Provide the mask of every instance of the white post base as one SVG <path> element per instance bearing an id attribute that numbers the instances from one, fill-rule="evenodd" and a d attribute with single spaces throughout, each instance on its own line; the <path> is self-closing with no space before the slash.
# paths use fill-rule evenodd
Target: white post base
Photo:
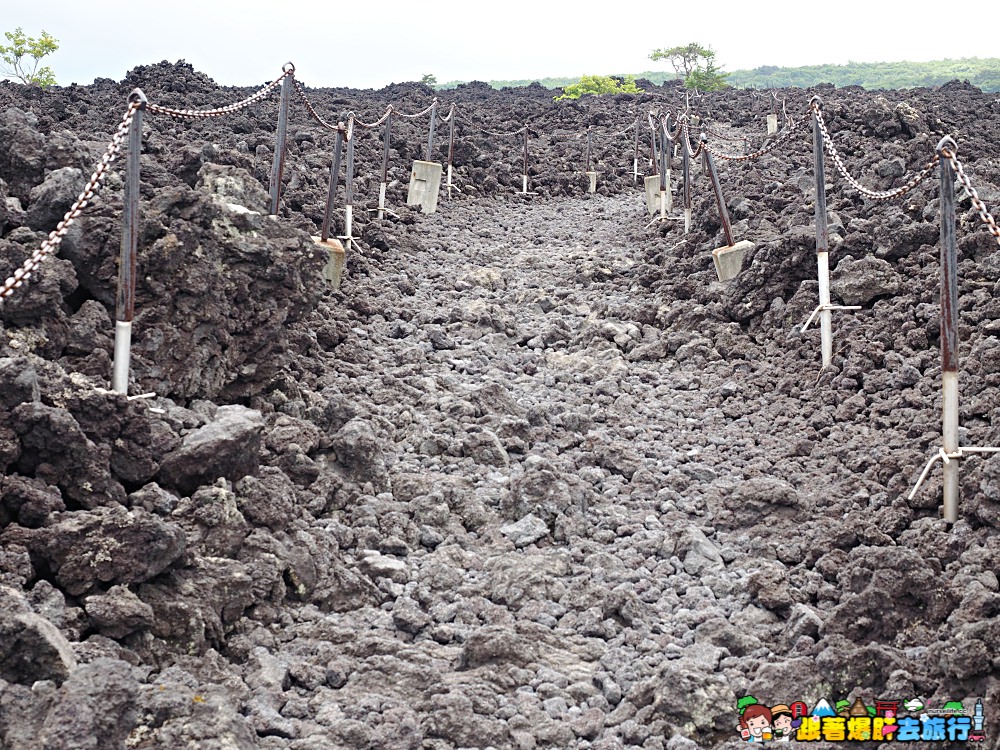
<path id="1" fill-rule="evenodd" d="M 348 204 L 345 208 L 345 251 L 351 251 L 353 222 L 353 206 Z"/>
<path id="2" fill-rule="evenodd" d="M 829 308 L 830 299 L 829 254 L 826 250 L 817 253 L 818 276 L 819 286 L 819 305 L 824 308 L 820 312 L 821 346 L 823 367 L 831 365 L 833 348 L 832 335 L 832 313 Z"/>
<path id="3" fill-rule="evenodd" d="M 959 414 L 958 373 L 951 371 L 942 372 L 943 404 L 943 446 L 945 454 L 956 454 L 959 449 L 958 431 L 959 425 Z M 955 523 L 958 518 L 959 486 L 959 476 L 960 460 L 953 459 L 943 464 L 943 517 L 949 523 Z"/>
<path id="4" fill-rule="evenodd" d="M 112 383 L 112 392 L 127 395 L 130 363 L 130 353 L 132 322 L 116 321 L 115 331 L 114 356 Z"/>
<path id="5" fill-rule="evenodd" d="M 379 200 L 377 216 L 380 220 L 384 218 L 385 208 L 385 204 L 387 184 L 383 182 L 384 183 L 380 183 Z"/>

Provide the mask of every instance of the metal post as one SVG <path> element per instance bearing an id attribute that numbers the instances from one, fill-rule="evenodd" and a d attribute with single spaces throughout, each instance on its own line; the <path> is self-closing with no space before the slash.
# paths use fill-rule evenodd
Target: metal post
<path id="1" fill-rule="evenodd" d="M 524 129 L 524 138 L 523 161 L 522 186 L 523 188 L 522 192 L 527 195 L 528 189 L 528 147 L 529 133 L 528 128 L 525 124 Z"/>
<path id="2" fill-rule="evenodd" d="M 426 161 L 430 162 L 432 159 L 432 154 L 435 130 L 436 119 L 437 101 L 436 97 L 432 103 L 430 115 L 430 123 L 425 162 Z"/>
<path id="3" fill-rule="evenodd" d="M 392 119 L 392 107 L 390 106 L 386 116 L 386 127 L 384 135 L 382 167 L 379 200 L 377 218 L 382 219 L 384 218 L 387 183 L 387 173 L 391 135 Z"/>
<path id="4" fill-rule="evenodd" d="M 448 118 L 450 122 L 448 155 L 447 176 L 447 181 L 448 195 L 450 200 L 453 186 L 452 180 L 453 164 L 455 121 L 455 107 L 453 103 L 449 112 Z"/>
<path id="5" fill-rule="evenodd" d="M 289 104 L 294 75 L 294 67 L 288 62 L 285 67 L 287 74 L 282 82 L 274 159 L 270 179 L 270 213 L 276 216 L 278 209 L 286 146 Z"/>
<path id="6" fill-rule="evenodd" d="M 813 119 L 813 140 L 815 183 L 815 214 L 820 316 L 822 360 L 824 368 L 831 364 L 833 348 L 832 339 L 832 313 L 830 309 L 829 248 L 828 220 L 826 204 L 823 138 L 817 108 L 822 108 L 822 99 L 817 96 L 810 101 L 817 107 L 812 109 Z"/>
<path id="7" fill-rule="evenodd" d="M 134 313 L 139 221 L 140 163 L 143 115 L 147 102 L 144 92 L 136 87 L 129 97 L 129 103 L 139 102 L 129 127 L 128 152 L 125 178 L 121 241 L 116 306 L 116 318 L 112 383 L 112 391 L 123 395 L 127 394 L 130 363 L 131 330 Z"/>
<path id="8" fill-rule="evenodd" d="M 656 156 L 656 133 L 654 129 L 650 127 L 650 155 L 649 160 L 652 171 L 651 177 L 658 174 L 658 168 Z"/>
<path id="9" fill-rule="evenodd" d="M 353 223 L 354 177 L 354 149 L 356 133 L 355 128 L 355 116 L 351 113 L 348 121 L 346 157 L 345 200 L 345 251 L 351 251 Z"/>
<path id="10" fill-rule="evenodd" d="M 635 122 L 634 150 L 633 167 L 633 173 L 634 183 L 637 183 L 639 174 L 638 170 L 639 152 L 639 124 L 640 120 L 637 115 Z"/>
<path id="11" fill-rule="evenodd" d="M 687 126 L 685 122 L 682 129 L 683 140 L 682 147 L 683 196 L 684 212 L 684 230 L 685 234 L 690 232 L 692 212 L 691 177 L 690 165 L 689 142 Z"/>
<path id="12" fill-rule="evenodd" d="M 720 217 L 726 237 L 727 244 L 730 248 L 735 244 L 730 219 L 713 159 L 707 148 L 707 138 L 704 133 L 701 136 L 706 166 L 712 181 Z"/>
<path id="13" fill-rule="evenodd" d="M 587 133 L 587 141 L 585 161 L 586 166 L 585 168 L 585 172 L 590 172 L 591 170 L 592 135 L 592 126 L 588 126 Z"/>
<path id="14" fill-rule="evenodd" d="M 338 129 L 336 134 L 334 154 L 331 166 L 329 184 L 328 197 L 324 219 L 321 231 L 321 239 L 324 243 L 329 240 L 333 208 L 339 176 L 342 150 L 344 126 L 342 122 L 338 122 Z"/>
<path id="15" fill-rule="evenodd" d="M 943 405 L 943 448 L 945 456 L 953 456 L 959 453 L 958 429 L 959 425 L 958 402 L 958 297 L 955 200 L 954 191 L 954 172 L 950 158 L 958 149 L 951 137 L 945 137 L 938 144 L 937 151 L 940 156 L 941 255 L 941 338 Z M 954 459 L 943 461 L 943 516 L 948 523 L 956 523 L 958 516 L 959 486 L 959 461 Z"/>
<path id="16" fill-rule="evenodd" d="M 660 219 L 665 221 L 667 212 L 670 207 L 668 204 L 669 160 L 668 154 L 669 144 L 666 132 L 665 117 L 661 117 L 659 125 L 659 134 L 660 152 L 659 156 L 660 162 L 659 174 L 660 178 L 659 205 L 660 209 Z"/>

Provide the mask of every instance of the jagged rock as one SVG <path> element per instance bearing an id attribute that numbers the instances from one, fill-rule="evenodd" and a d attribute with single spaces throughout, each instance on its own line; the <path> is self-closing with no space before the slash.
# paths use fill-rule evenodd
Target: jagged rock
<path id="1" fill-rule="evenodd" d="M 178 489 L 184 494 L 189 494 L 201 485 L 212 484 L 221 476 L 232 482 L 257 472 L 264 422 L 260 412 L 241 406 L 233 405 L 220 407 L 212 421 L 185 436 L 180 447 L 165 456 L 160 464 L 160 480 L 164 486 Z"/>
<path id="2" fill-rule="evenodd" d="M 49 173 L 41 184 L 30 191 L 27 213 L 27 225 L 33 230 L 46 233 L 51 232 L 64 217 L 83 189 L 86 179 L 81 169 L 72 167 L 64 167 Z"/>
<path id="3" fill-rule="evenodd" d="M 0 679 L 29 686 L 40 680 L 50 680 L 57 683 L 65 681 L 77 665 L 71 646 L 55 625 L 32 611 L 28 602 L 18 591 L 6 586 L 0 586 L 0 664 Z"/>
<path id="4" fill-rule="evenodd" d="M 11 525 L 0 536 L 4 545 L 10 543 L 23 545 L 52 571 L 55 581 L 69 593 L 75 595 L 86 593 L 99 584 L 127 584 L 145 581 L 161 573 L 179 558 L 185 549 L 184 532 L 174 524 L 167 523 L 139 508 L 128 510 L 120 506 L 101 506 L 85 512 L 66 512 L 52 515 L 49 524 L 42 528 L 26 529 Z"/>

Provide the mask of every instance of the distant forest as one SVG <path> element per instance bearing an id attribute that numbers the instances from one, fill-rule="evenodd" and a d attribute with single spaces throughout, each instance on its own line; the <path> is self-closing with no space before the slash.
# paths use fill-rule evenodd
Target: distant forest
<path id="1" fill-rule="evenodd" d="M 829 82 L 838 87 L 857 85 L 869 90 L 910 88 L 939 86 L 956 79 L 968 82 L 986 92 L 1000 92 L 1000 58 L 962 58 L 927 62 L 848 63 L 844 65 L 820 65 L 790 68 L 764 66 L 749 70 L 732 71 L 729 75 L 729 83 L 736 88 L 759 88 L 808 87 Z M 579 78 L 542 78 L 488 82 L 492 88 L 526 86 L 536 82 L 547 88 L 561 88 Z M 637 79 L 644 79 L 658 85 L 679 77 L 663 70 L 632 74 Z M 454 81 L 438 85 L 438 89 L 453 88 L 463 82 Z"/>

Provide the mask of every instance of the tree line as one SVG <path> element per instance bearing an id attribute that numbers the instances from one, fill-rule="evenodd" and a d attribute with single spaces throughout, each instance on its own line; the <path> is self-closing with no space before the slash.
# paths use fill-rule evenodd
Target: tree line
<path id="1" fill-rule="evenodd" d="M 1000 58 L 977 58 L 973 57 L 925 62 L 897 62 L 869 63 L 849 62 L 843 65 L 822 65 L 795 67 L 762 66 L 751 70 L 738 70 L 729 73 L 727 81 L 733 87 L 775 88 L 794 87 L 806 88 L 825 83 L 831 83 L 838 87 L 857 85 L 869 89 L 896 89 L 939 86 L 956 79 L 968 82 L 986 92 L 1000 92 Z M 494 88 L 527 86 L 536 82 L 545 88 L 556 89 L 577 82 L 580 78 L 562 77 L 548 77 L 535 79 L 493 80 L 486 82 Z M 659 85 L 671 80 L 683 80 L 683 75 L 660 70 L 628 74 L 610 74 L 614 78 L 630 78 Z M 451 89 L 464 82 L 453 81 L 439 85 L 439 89 Z"/>

